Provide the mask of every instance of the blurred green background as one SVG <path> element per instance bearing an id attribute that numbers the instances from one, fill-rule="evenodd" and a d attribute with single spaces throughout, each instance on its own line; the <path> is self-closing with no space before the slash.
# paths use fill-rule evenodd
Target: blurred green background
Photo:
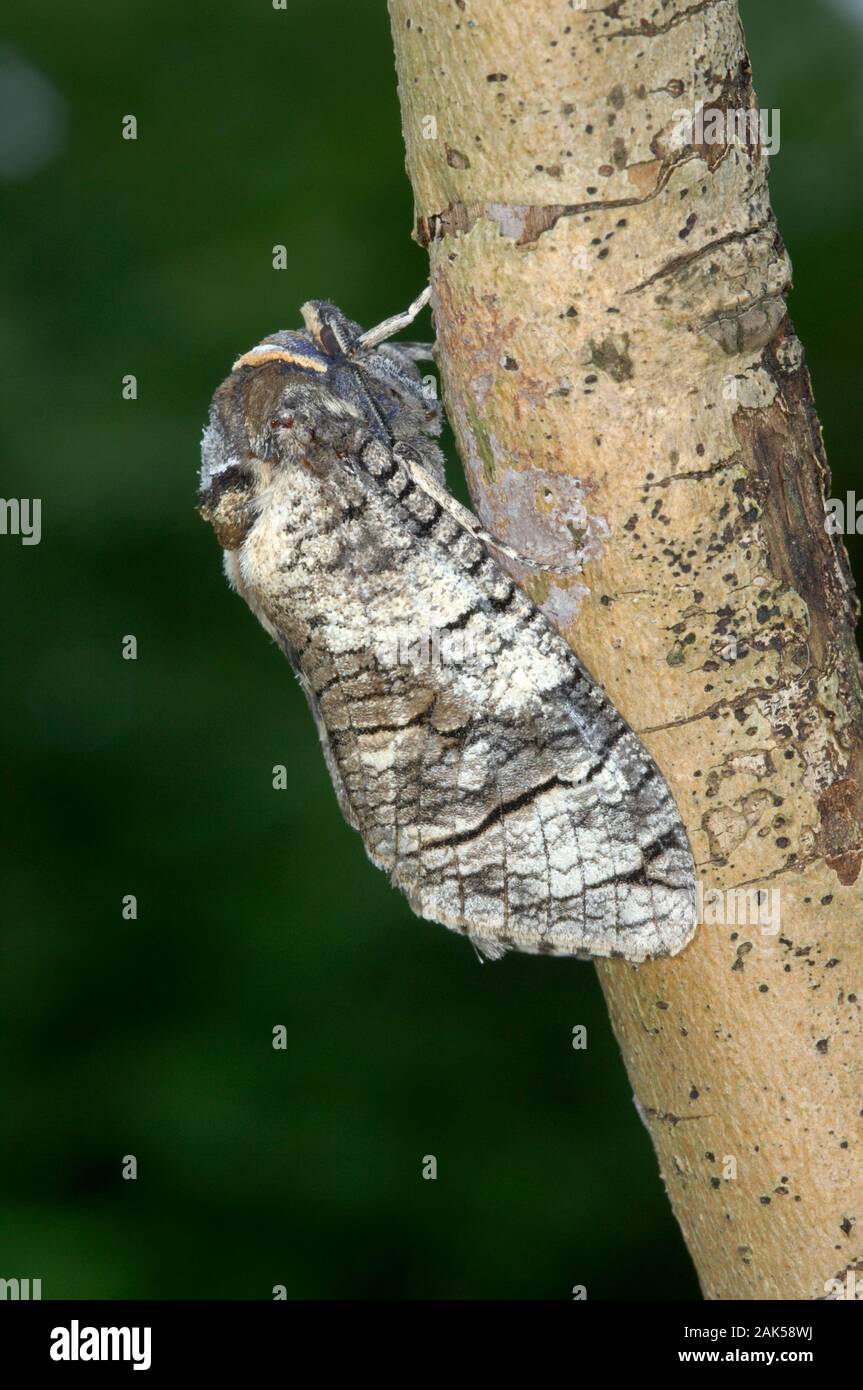
<path id="1" fill-rule="evenodd" d="M 697 1297 L 694 1272 L 668 1209 L 646 1132 L 638 1120 L 592 967 L 516 956 L 482 969 L 462 939 L 414 918 L 341 820 L 302 696 L 283 659 L 221 577 L 218 546 L 194 510 L 199 441 L 210 395 L 237 355 L 272 329 L 296 325 L 302 300 L 328 296 L 365 324 L 405 306 L 423 283 L 426 258 L 415 246 L 384 0 L 291 0 L 286 13 L 246 0 L 82 0 L 77 6 L 46 0 L 7 23 L 1 54 L 3 495 L 43 498 L 43 543 L 0 542 L 4 607 L 5 854 L 0 987 L 3 1077 L 0 1276 L 41 1278 L 48 1297 L 269 1298 L 280 1283 L 292 1298 L 568 1298 L 575 1283 L 597 1299 Z M 856 484 L 858 463 L 863 6 L 831 0 L 747 0 L 743 7 L 761 105 L 782 108 L 782 151 L 773 162 L 772 194 L 797 277 L 791 312 L 807 349 L 838 493 Z M 119 138 L 124 114 L 138 116 L 138 142 Z M 138 895 L 138 921 L 121 919 L 122 895 Z M 574 1025 L 588 1025 L 588 1052 L 572 1051 Z M 273 244 L 288 246 L 288 270 L 272 271 Z M 137 636 L 139 660 L 121 660 L 123 635 Z M 138 401 L 120 398 L 125 374 L 138 376 Z M 289 767 L 288 790 L 271 789 L 275 763 Z M 138 1181 L 121 1180 L 126 1154 L 138 1157 Z M 438 1158 L 438 1181 L 420 1178 L 426 1154 Z M 287 1050 L 273 1051 L 272 1028 L 286 1026 Z"/>

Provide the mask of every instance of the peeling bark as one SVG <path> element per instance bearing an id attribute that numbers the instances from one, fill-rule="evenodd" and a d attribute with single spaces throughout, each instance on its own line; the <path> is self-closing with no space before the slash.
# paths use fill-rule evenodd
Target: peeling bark
<path id="1" fill-rule="evenodd" d="M 680 129 L 680 110 L 744 114 L 757 107 L 735 1 L 616 0 L 604 6 L 567 0 L 390 0 L 408 166 L 416 200 L 416 239 L 428 247 L 445 398 L 477 509 L 488 529 L 550 567 L 581 561 L 580 577 L 512 571 L 549 613 L 661 764 L 688 827 L 705 892 L 724 890 L 724 911 L 780 890 L 778 934 L 756 920 L 707 920 L 682 956 L 633 969 L 622 962 L 601 963 L 599 973 L 642 1117 L 651 1131 L 665 1184 L 709 1299 L 823 1299 L 826 1281 L 863 1264 L 863 917 L 861 913 L 863 706 L 854 632 L 857 609 L 844 550 L 824 526 L 827 469 L 803 353 L 785 311 L 791 269 L 769 204 L 763 149 L 736 135 L 716 143 Z"/>

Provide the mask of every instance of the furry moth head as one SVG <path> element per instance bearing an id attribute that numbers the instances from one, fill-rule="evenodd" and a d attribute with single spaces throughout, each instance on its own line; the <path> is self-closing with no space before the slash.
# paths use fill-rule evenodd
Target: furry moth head
<path id="1" fill-rule="evenodd" d="M 273 469 L 304 465 L 314 458 L 322 469 L 354 455 L 359 441 L 368 435 L 379 440 L 419 443 L 421 452 L 440 472 L 443 460 L 428 437 L 440 434 L 442 422 L 441 404 L 423 383 L 415 361 L 425 350 L 409 345 L 377 344 L 331 302 L 313 300 L 302 306 L 305 331 L 277 331 L 237 359 L 228 378 L 214 395 L 210 423 L 203 437 L 200 494 L 202 515 L 211 522 L 224 549 L 236 549 L 252 518 L 256 493 L 265 487 Z"/>

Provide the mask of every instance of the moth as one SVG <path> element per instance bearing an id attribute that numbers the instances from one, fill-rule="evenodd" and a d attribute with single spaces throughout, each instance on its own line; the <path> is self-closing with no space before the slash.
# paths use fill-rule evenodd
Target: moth
<path id="1" fill-rule="evenodd" d="M 431 354 L 423 345 L 389 342 L 428 303 L 428 289 L 406 311 L 365 332 L 328 301 L 311 301 L 302 307 L 303 330 L 275 332 L 239 358 L 214 396 L 203 440 L 199 508 L 223 547 L 226 576 L 289 660 L 311 707 L 338 802 L 374 864 L 385 870 L 419 915 L 467 935 L 483 957 L 496 958 L 508 950 L 578 957 L 622 957 L 634 962 L 681 951 L 695 931 L 695 872 L 687 835 L 668 787 L 650 755 L 548 620 L 503 568 L 506 551 L 447 490 L 440 447 L 441 407 L 425 388 L 416 363 Z M 410 638 L 432 630 L 453 646 L 449 659 L 419 659 Z"/>

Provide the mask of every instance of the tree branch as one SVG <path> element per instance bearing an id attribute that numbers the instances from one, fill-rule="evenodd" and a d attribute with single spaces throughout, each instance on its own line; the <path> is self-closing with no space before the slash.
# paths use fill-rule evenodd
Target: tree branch
<path id="1" fill-rule="evenodd" d="M 650 1129 L 673 1207 L 709 1299 L 824 1298 L 826 1280 L 863 1266 L 861 796 L 863 709 L 854 628 L 857 610 L 844 551 L 824 527 L 826 465 L 801 346 L 784 311 L 790 269 L 768 200 L 764 148 L 733 123 L 756 106 L 735 0 L 672 5 L 644 0 L 519 0 L 390 0 L 408 164 L 416 201 L 416 236 L 429 250 L 444 394 L 478 512 L 491 532 L 552 568 L 582 559 L 580 579 L 512 571 L 557 623 L 662 766 L 685 820 L 704 885 L 705 923 L 683 955 L 635 969 L 620 961 L 597 968 L 641 1113 Z M 714 111 L 718 124 L 685 128 L 680 112 Z"/>

